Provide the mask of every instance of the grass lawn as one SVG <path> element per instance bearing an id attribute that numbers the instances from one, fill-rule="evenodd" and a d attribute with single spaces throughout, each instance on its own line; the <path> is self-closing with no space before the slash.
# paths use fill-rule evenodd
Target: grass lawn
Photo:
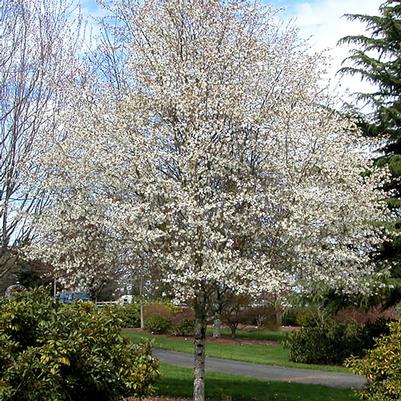
<path id="1" fill-rule="evenodd" d="M 278 344 L 273 346 L 269 345 L 227 344 L 207 342 L 206 347 L 206 355 L 208 356 L 261 364 L 310 369 L 316 369 L 324 371 L 343 372 L 349 372 L 348 368 L 334 366 L 305 364 L 290 362 L 288 356 L 288 350 L 284 349 L 282 345 Z M 141 332 L 123 331 L 124 335 L 132 340 L 137 341 L 142 338 L 153 339 L 155 347 L 170 350 L 190 353 L 194 353 L 193 342 L 191 338 L 186 339 L 177 337 L 173 338 L 165 336 L 155 336 Z"/>
<path id="2" fill-rule="evenodd" d="M 275 341 L 280 342 L 285 340 L 289 333 L 282 331 L 275 331 L 263 329 L 238 329 L 236 333 L 236 337 L 234 338 L 241 339 L 262 340 Z M 225 337 L 231 337 L 231 330 L 228 328 L 221 328 L 221 335 Z M 207 335 L 212 335 L 212 328 L 207 328 Z"/>
<path id="3" fill-rule="evenodd" d="M 241 377 L 223 373 L 208 372 L 206 375 L 206 397 L 211 400 L 238 401 L 347 401 L 357 401 L 358 399 L 352 390 L 336 389 L 318 385 L 261 381 L 256 379 Z M 161 364 L 161 376 L 157 383 L 157 394 L 163 396 L 192 398 L 192 369 L 181 368 L 165 364 Z"/>

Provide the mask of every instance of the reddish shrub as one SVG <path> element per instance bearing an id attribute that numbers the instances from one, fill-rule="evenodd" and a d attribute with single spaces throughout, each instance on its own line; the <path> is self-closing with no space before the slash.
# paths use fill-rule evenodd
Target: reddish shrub
<path id="1" fill-rule="evenodd" d="M 336 314 L 335 319 L 340 322 L 355 322 L 360 324 L 364 324 L 368 322 L 373 322 L 380 318 L 388 320 L 397 320 L 400 316 L 400 312 L 394 308 L 390 308 L 383 311 L 379 306 L 370 309 L 368 311 L 360 309 L 349 307 L 341 310 Z"/>
<path id="2" fill-rule="evenodd" d="M 185 307 L 183 307 L 180 312 L 177 313 L 172 316 L 171 320 L 173 324 L 179 324 L 181 321 L 186 320 L 193 320 L 194 318 L 194 314 L 191 308 Z"/>
<path id="3" fill-rule="evenodd" d="M 159 303 L 149 303 L 144 306 L 144 313 L 145 319 L 147 319 L 155 315 L 161 316 L 166 319 L 171 320 L 173 316 L 173 313 L 171 309 L 167 305 Z"/>

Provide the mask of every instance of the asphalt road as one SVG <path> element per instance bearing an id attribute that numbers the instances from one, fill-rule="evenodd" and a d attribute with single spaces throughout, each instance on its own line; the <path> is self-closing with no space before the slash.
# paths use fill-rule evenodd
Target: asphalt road
<path id="1" fill-rule="evenodd" d="M 318 384 L 331 387 L 361 389 L 366 382 L 364 377 L 351 374 L 321 371 L 308 369 L 288 368 L 283 367 L 262 365 L 223 359 L 208 357 L 206 359 L 206 370 L 210 371 L 230 373 L 235 375 L 252 377 L 262 380 L 269 380 L 290 382 L 295 383 Z M 174 365 L 189 368 L 193 368 L 193 355 L 185 353 L 158 349 L 154 349 L 153 353 L 160 361 Z"/>

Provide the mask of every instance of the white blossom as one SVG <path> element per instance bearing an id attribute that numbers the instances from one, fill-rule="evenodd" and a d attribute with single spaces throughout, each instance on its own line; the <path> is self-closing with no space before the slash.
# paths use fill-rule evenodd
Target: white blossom
<path id="1" fill-rule="evenodd" d="M 119 34 L 124 40 L 131 86 L 117 97 L 105 86 L 89 96 L 86 92 L 76 93 L 70 109 L 64 111 L 63 131 L 57 143 L 41 161 L 51 173 L 44 184 L 55 199 L 48 211 L 37 223 L 41 228 L 41 240 L 37 242 L 36 251 L 55 261 L 61 270 L 88 275 L 103 274 L 119 252 L 146 253 L 177 299 L 205 308 L 217 288 L 225 287 L 236 293 L 256 297 L 263 292 L 278 293 L 290 288 L 307 289 L 315 285 L 339 288 L 347 292 L 368 291 L 368 280 L 375 268 L 372 256 L 382 240 L 377 223 L 385 219 L 384 195 L 378 188 L 378 178 L 365 150 L 369 147 L 351 120 L 331 108 L 333 102 L 319 79 L 327 64 L 322 54 L 308 55 L 306 43 L 299 41 L 295 28 L 279 26 L 275 11 L 249 1 L 147 0 L 116 2 L 114 10 Z"/>

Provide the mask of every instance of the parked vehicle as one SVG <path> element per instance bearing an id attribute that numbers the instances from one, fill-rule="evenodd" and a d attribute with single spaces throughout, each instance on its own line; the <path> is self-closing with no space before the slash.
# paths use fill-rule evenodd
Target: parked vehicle
<path id="1" fill-rule="evenodd" d="M 59 298 L 60 302 L 67 304 L 70 304 L 75 301 L 89 301 L 91 300 L 89 291 L 78 291 L 74 292 L 68 291 L 63 291 L 59 294 Z"/>

